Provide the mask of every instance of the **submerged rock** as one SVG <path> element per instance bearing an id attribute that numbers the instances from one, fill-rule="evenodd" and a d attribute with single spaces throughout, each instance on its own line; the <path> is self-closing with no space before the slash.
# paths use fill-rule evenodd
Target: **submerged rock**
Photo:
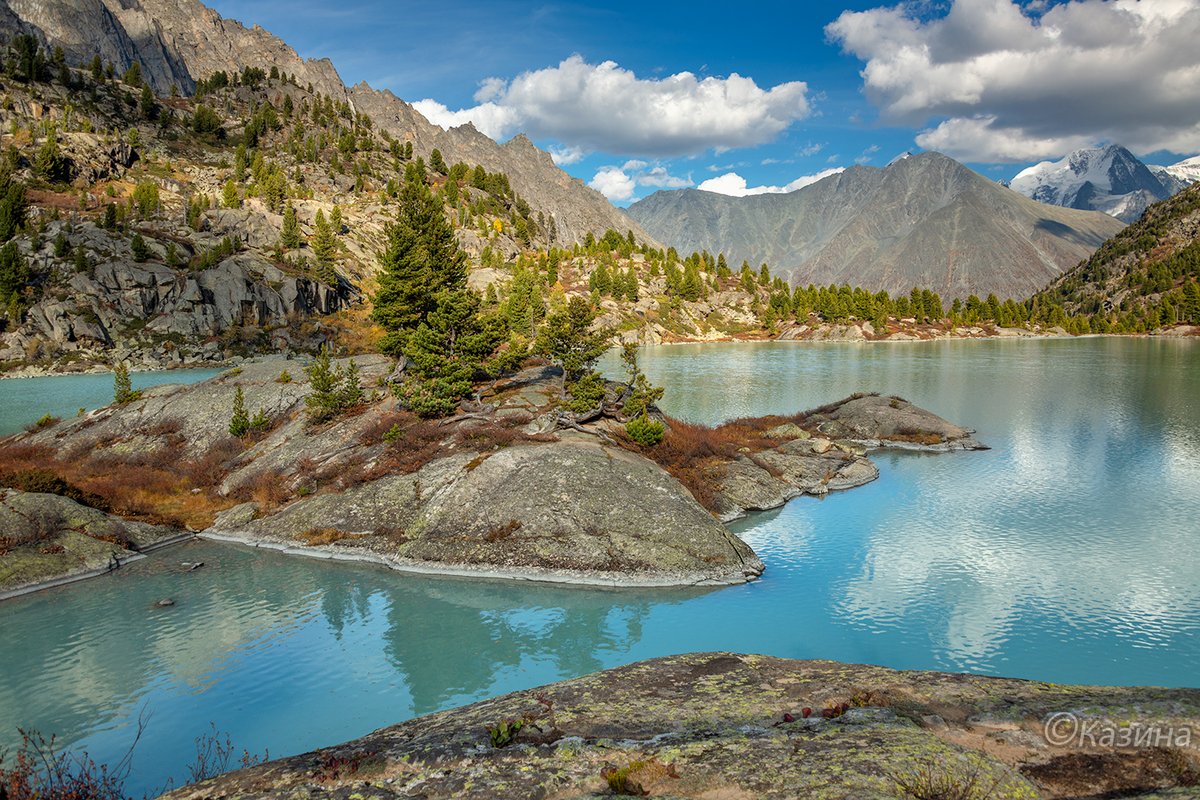
<path id="1" fill-rule="evenodd" d="M 1142 797 L 1161 790 L 1164 797 L 1194 797 L 1200 762 L 1194 751 L 1176 748 L 1115 750 L 1093 742 L 1048 743 L 1044 722 L 1058 712 L 1076 712 L 1083 718 L 1182 731 L 1200 729 L 1200 690 L 1077 687 L 961 674 L 892 671 L 886 668 L 709 652 L 646 661 L 412 720 L 337 746 L 241 770 L 172 792 L 170 798 L 476 798 L 577 798 L 637 792 L 679 798 L 811 798 L 873 800 L 942 795 L 904 793 L 904 784 L 993 787 L 977 797 Z"/>

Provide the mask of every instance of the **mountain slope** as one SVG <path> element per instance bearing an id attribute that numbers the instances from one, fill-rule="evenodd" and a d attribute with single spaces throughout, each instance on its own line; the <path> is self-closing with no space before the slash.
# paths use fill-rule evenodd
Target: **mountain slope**
<path id="1" fill-rule="evenodd" d="M 737 198 L 694 190 L 659 192 L 629 207 L 628 213 L 658 239 L 684 252 L 703 250 L 726 253 L 733 262 L 767 263 L 799 284 L 847 283 L 898 294 L 918 285 L 950 298 L 994 293 L 1002 297 L 1024 297 L 1087 255 L 1122 227 L 1115 219 L 1095 213 L 1050 207 L 1025 198 L 986 179 L 939 153 L 925 153 L 895 161 L 885 168 L 854 167 L 792 193 Z"/>
<path id="2" fill-rule="evenodd" d="M 1071 208 L 1101 211 L 1129 223 L 1137 220 L 1150 204 L 1169 197 L 1185 186 L 1168 168 L 1150 168 L 1121 145 L 1110 145 L 1103 148 L 1088 148 L 1075 151 L 1060 161 L 1039 163 L 1020 172 L 1010 183 L 1011 189 L 1040 202 Z"/>
<path id="3" fill-rule="evenodd" d="M 317 92 L 349 103 L 355 111 L 369 115 L 377 126 L 403 141 L 412 141 L 415 154 L 428 159 L 436 147 L 450 164 L 459 161 L 507 174 L 514 188 L 544 219 L 558 242 L 567 244 L 583 240 L 588 232 L 601 236 L 607 229 L 631 230 L 642 239 L 651 238 L 602 195 L 556 167 L 551 158 L 521 135 L 501 146 L 469 126 L 446 131 L 432 124 L 411 106 L 389 92 L 375 90 L 364 83 L 347 89 L 330 60 L 305 60 L 284 42 L 258 26 L 247 28 L 239 22 L 225 18 L 195 0 L 0 0 L 0 31 L 10 34 L 32 28 L 35 35 L 64 50 L 69 64 L 87 64 L 97 53 L 121 73 L 134 62 L 140 63 L 146 79 L 159 95 L 168 95 L 173 87 L 190 94 L 197 82 L 219 71 L 238 74 L 246 67 L 275 68 Z M 13 29 L 18 18 L 23 30 Z"/>
<path id="4" fill-rule="evenodd" d="M 1181 321 L 1200 326 L 1200 214 L 1200 184 L 1194 184 L 1177 195 L 1148 208 L 1143 218 L 1106 243 L 1090 258 L 1066 273 L 1033 298 L 1033 302 L 1061 304 L 1069 314 L 1093 315 L 1093 329 L 1099 331 L 1151 330 Z"/>

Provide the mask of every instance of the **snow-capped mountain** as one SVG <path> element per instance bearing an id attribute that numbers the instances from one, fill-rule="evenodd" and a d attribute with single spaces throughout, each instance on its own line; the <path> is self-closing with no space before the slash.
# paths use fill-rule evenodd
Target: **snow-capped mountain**
<path id="1" fill-rule="evenodd" d="M 1060 161 L 1039 163 L 1020 172 L 1010 183 L 1010 188 L 1037 201 L 1066 207 L 1101 211 L 1126 222 L 1136 221 L 1150 204 L 1169 197 L 1200 177 L 1200 159 L 1191 159 L 1169 167 L 1149 167 L 1120 145 L 1110 145 L 1106 147 L 1077 150 Z"/>
<path id="2" fill-rule="evenodd" d="M 1173 180 L 1178 186 L 1176 192 L 1181 191 L 1193 182 L 1200 181 L 1200 156 L 1196 156 L 1169 166 L 1158 166 L 1150 165 L 1149 169 L 1166 185 Z"/>

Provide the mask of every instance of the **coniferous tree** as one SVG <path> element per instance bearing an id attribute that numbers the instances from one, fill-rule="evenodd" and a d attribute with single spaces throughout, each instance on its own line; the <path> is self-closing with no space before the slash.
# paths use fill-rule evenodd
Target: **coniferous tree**
<path id="1" fill-rule="evenodd" d="M 120 362 L 114 368 L 114 404 L 123 405 L 135 401 L 141 397 L 141 391 L 132 389 L 130 374 L 126 363 Z"/>
<path id="2" fill-rule="evenodd" d="M 322 211 L 318 210 L 314 223 L 314 232 L 310 242 L 316 262 L 320 279 L 331 284 L 336 282 L 336 271 L 335 267 L 337 251 L 337 240 Z"/>
<path id="3" fill-rule="evenodd" d="M 14 236 L 24 224 L 28 207 L 26 198 L 24 185 L 14 179 L 10 167 L 0 167 L 0 242 L 6 242 Z"/>
<path id="4" fill-rule="evenodd" d="M 0 249 L 0 303 L 8 305 L 18 298 L 28 285 L 31 275 L 26 259 L 15 242 L 9 242 Z"/>
<path id="5" fill-rule="evenodd" d="M 236 183 L 232 178 L 226 182 L 223 190 L 222 203 L 225 208 L 232 209 L 240 208 L 242 203 L 241 197 Z"/>
<path id="6" fill-rule="evenodd" d="M 610 329 L 591 329 L 596 318 L 596 311 L 588 301 L 581 297 L 576 296 L 571 298 L 566 307 L 549 315 L 536 340 L 535 351 L 563 368 L 563 396 L 573 392 L 573 388 L 585 381 L 591 389 L 595 363 L 608 348 L 612 333 Z"/>
<path id="7" fill-rule="evenodd" d="M 296 212 L 294 207 L 290 202 L 285 206 L 281 235 L 281 243 L 283 247 L 289 250 L 293 250 L 299 248 L 302 242 L 300 229 Z"/>
<path id="8" fill-rule="evenodd" d="M 504 335 L 504 327 L 496 318 L 482 319 L 479 313 L 481 302 L 478 293 L 465 288 L 441 290 L 434 299 L 434 307 L 407 338 L 403 354 L 409 358 L 415 379 L 406 380 L 397 390 L 397 395 L 407 407 L 422 417 L 444 416 L 453 412 L 461 400 L 470 393 L 476 373 L 481 371 L 484 360 L 496 350 Z"/>
<path id="9" fill-rule="evenodd" d="M 157 119 L 158 113 L 158 105 L 153 92 L 149 85 L 143 85 L 140 95 L 139 104 L 139 109 L 143 117 L 149 120 Z"/>
<path id="10" fill-rule="evenodd" d="M 139 62 L 134 61 L 125 73 L 122 80 L 129 86 L 138 87 L 142 85 L 142 70 Z"/>
<path id="11" fill-rule="evenodd" d="M 439 149 L 435 148 L 431 153 L 430 164 L 430 168 L 435 172 L 439 174 L 447 174 L 449 170 Z"/>
<path id="12" fill-rule="evenodd" d="M 130 243 L 133 259 L 138 262 L 143 262 L 148 258 L 150 251 L 148 246 L 145 240 L 140 233 L 135 233 Z"/>
<path id="13" fill-rule="evenodd" d="M 373 300 L 372 319 L 387 331 L 380 350 L 391 355 L 400 355 L 407 338 L 436 306 L 435 298 L 440 291 L 465 289 L 467 269 L 465 254 L 460 250 L 452 228 L 444 214 L 442 206 L 415 171 L 409 171 L 399 199 L 400 207 L 397 220 L 386 228 L 387 242 L 380 260 L 381 271 L 378 290 Z"/>
<path id="14" fill-rule="evenodd" d="M 240 438 L 244 436 L 250 431 L 251 421 L 245 406 L 245 400 L 243 388 L 239 385 L 236 389 L 229 428 L 230 435 Z"/>

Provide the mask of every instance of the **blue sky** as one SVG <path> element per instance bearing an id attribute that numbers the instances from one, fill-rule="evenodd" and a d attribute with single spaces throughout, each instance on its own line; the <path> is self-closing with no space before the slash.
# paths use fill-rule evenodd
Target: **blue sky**
<path id="1" fill-rule="evenodd" d="M 1061 157 L 1075 147 L 1117 141 L 1154 163 L 1170 163 L 1200 151 L 1200 48 L 1200 0 L 1031 0 L 919 0 L 899 7 L 876 3 L 748 3 L 709 10 L 704 4 L 671 2 L 606 4 L 447 1 L 418 3 L 377 0 L 208 0 L 221 14 L 270 29 L 307 57 L 330 57 L 348 84 L 364 80 L 414 103 L 434 121 L 448 126 L 468 119 L 501 142 L 522 131 L 556 155 L 565 170 L 595 185 L 621 206 L 661 188 L 697 185 L 733 193 L 801 185 L 812 176 L 858 163 L 881 166 L 906 150 L 939 149 L 993 178 L 1009 178 L 1029 163 Z"/>

